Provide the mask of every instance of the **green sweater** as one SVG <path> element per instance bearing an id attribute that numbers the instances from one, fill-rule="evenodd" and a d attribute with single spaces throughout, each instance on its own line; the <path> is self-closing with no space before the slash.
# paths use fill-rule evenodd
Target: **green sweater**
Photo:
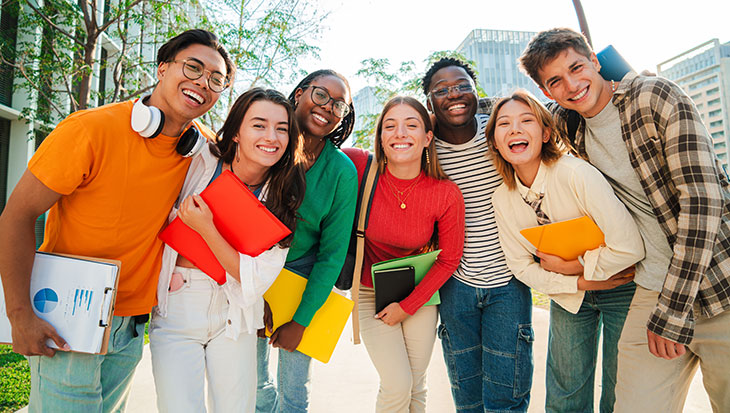
<path id="1" fill-rule="evenodd" d="M 326 301 L 341 271 L 349 244 L 354 218 L 358 187 L 357 172 L 349 158 L 328 140 L 320 155 L 313 166 L 306 173 L 306 190 L 304 199 L 298 211 L 301 218 L 298 222 L 287 258 L 287 263 L 306 256 L 315 255 L 316 261 L 310 275 L 299 306 L 293 317 L 294 321 L 304 326 L 308 326 L 316 312 Z"/>

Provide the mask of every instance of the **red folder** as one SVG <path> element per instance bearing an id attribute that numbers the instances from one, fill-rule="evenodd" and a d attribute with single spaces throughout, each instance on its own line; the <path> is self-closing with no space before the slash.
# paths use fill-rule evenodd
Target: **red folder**
<path id="1" fill-rule="evenodd" d="M 237 251 L 254 257 L 267 250 L 277 242 L 289 235 L 291 231 L 270 212 L 232 172 L 226 170 L 200 194 L 213 213 L 215 226 L 221 234 Z M 179 218 L 175 218 L 160 234 L 159 238 L 220 284 L 225 283 L 225 270 L 200 235 L 182 222 Z"/>

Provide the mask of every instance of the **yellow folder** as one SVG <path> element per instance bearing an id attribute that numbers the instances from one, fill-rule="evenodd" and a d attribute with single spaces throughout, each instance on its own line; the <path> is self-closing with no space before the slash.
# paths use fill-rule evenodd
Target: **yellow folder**
<path id="1" fill-rule="evenodd" d="M 539 251 L 549 254 L 558 256 L 565 260 L 573 260 L 582 255 L 585 251 L 594 249 L 604 244 L 605 242 L 603 233 L 593 220 L 587 216 L 524 229 L 519 232 Z"/>
<path id="2" fill-rule="evenodd" d="M 324 363 L 328 362 L 332 354 L 354 306 L 353 301 L 335 292 L 331 292 L 325 303 L 316 313 L 310 324 L 306 329 L 297 350 Z M 280 326 L 292 320 L 295 312 L 298 307 L 307 282 L 307 279 L 287 269 L 283 269 L 274 282 L 264 295 L 264 299 L 268 302 L 272 311 L 274 331 Z M 267 330 L 266 335 L 271 336 L 272 332 Z"/>

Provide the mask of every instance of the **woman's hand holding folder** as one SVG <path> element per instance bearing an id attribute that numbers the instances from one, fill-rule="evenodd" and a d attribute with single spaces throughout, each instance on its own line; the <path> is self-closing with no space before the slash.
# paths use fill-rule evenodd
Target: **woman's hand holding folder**
<path id="1" fill-rule="evenodd" d="M 375 314 L 374 318 L 379 319 L 389 326 L 395 325 L 405 320 L 409 315 L 401 307 L 399 303 L 393 302 L 387 306 L 381 311 L 379 313 Z"/>
<path id="2" fill-rule="evenodd" d="M 303 326 L 292 320 L 280 326 L 271 336 L 270 343 L 273 347 L 282 349 L 291 352 L 296 350 L 300 343 L 306 327 Z"/>

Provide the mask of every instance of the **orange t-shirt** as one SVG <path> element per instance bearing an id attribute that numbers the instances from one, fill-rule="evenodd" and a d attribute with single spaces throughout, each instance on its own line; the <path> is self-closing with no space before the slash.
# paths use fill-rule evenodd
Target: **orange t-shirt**
<path id="1" fill-rule="evenodd" d="M 175 148 L 178 138 L 159 135 L 153 139 L 145 139 L 131 129 L 130 120 L 133 102 L 128 101 L 74 113 L 61 122 L 44 141 L 30 161 L 28 168 L 44 185 L 63 196 L 50 208 L 46 224 L 44 242 L 40 250 L 119 260 L 122 262 L 115 312 L 119 317 L 149 313 L 156 302 L 156 290 L 164 244 L 157 238 L 181 189 L 190 161 L 176 153 Z M 199 127 L 200 132 L 207 136 L 211 133 L 207 128 Z"/>

